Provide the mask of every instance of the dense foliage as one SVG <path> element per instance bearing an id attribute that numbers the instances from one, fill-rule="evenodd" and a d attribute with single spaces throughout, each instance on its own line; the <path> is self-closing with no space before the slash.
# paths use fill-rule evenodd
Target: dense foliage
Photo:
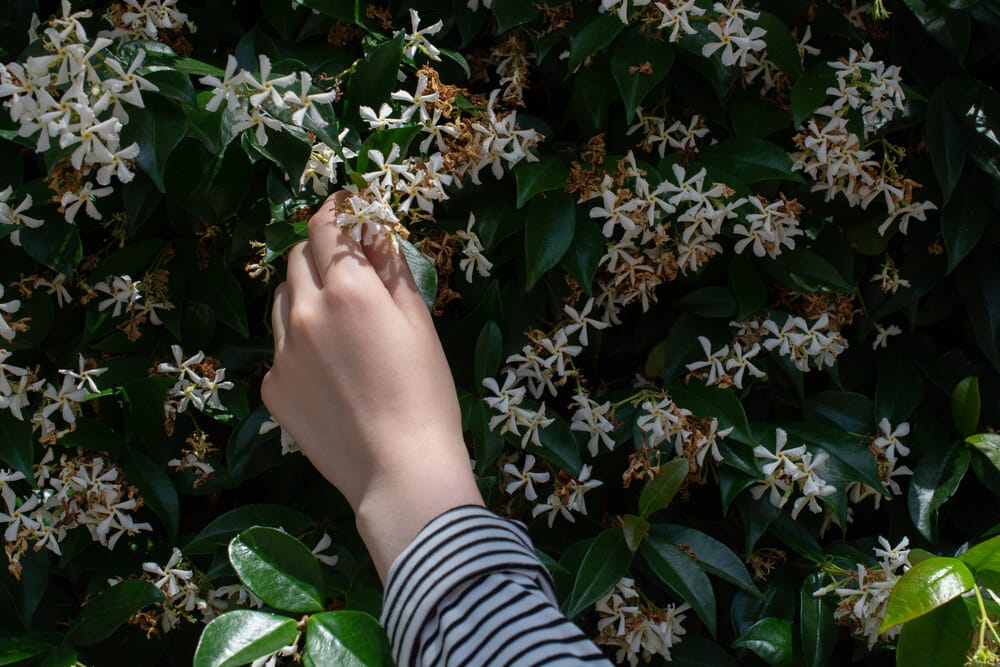
<path id="1" fill-rule="evenodd" d="M 997 663 L 1000 579 L 1000 385 L 1000 163 L 1000 96 L 989 82 L 1000 64 L 1000 7 L 989 0 L 663 0 L 260 0 L 10 1 L 0 9 L 0 522 L 8 564 L 0 578 L 0 664 L 113 664 L 141 654 L 143 664 L 378 664 L 391 661 L 377 622 L 381 590 L 344 500 L 319 477 L 261 403 L 258 385 L 271 357 L 269 302 L 287 249 L 305 234 L 305 222 L 326 194 L 351 191 L 339 220 L 358 239 L 393 234 L 432 309 L 459 388 L 470 454 L 488 506 L 528 524 L 566 610 L 619 663 L 942 666 Z M 401 455 L 417 455 L 399 424 Z"/>

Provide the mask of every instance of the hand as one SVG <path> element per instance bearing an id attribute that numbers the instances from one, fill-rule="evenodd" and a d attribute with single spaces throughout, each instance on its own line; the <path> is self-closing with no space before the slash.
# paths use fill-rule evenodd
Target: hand
<path id="1" fill-rule="evenodd" d="M 275 362 L 262 383 L 262 397 L 268 408 L 319 471 L 341 491 L 356 512 L 358 525 L 383 581 L 394 559 L 426 523 L 447 509 L 464 504 L 482 504 L 462 436 L 460 411 L 451 374 L 429 313 L 417 289 L 405 260 L 386 235 L 363 247 L 336 223 L 337 207 L 347 194 L 341 192 L 327 200 L 309 222 L 309 239 L 289 251 L 287 281 L 276 289 L 272 315 L 275 344 Z"/>

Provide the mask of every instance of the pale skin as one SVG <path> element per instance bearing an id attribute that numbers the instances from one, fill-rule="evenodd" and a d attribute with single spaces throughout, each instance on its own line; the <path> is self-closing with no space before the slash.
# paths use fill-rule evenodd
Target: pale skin
<path id="1" fill-rule="evenodd" d="M 293 437 L 317 470 L 340 490 L 355 511 L 357 526 L 384 583 L 393 561 L 430 520 L 449 509 L 463 505 L 482 505 L 461 431 L 461 417 L 453 380 L 427 307 L 420 296 L 406 262 L 385 236 L 364 247 L 336 224 L 337 206 L 346 195 L 341 192 L 328 199 L 308 223 L 309 238 L 289 251 L 287 278 L 276 290 L 272 314 L 275 348 L 274 364 L 264 378 L 261 397 L 272 414 Z"/>

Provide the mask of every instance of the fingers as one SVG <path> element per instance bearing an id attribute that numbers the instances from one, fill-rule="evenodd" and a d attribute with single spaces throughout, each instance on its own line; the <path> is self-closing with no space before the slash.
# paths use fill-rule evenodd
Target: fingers
<path id="1" fill-rule="evenodd" d="M 314 259 L 310 242 L 301 242 L 291 248 L 287 254 L 287 281 L 289 296 L 294 299 L 295 295 L 322 289 L 323 281 Z"/>
<path id="2" fill-rule="evenodd" d="M 272 306 L 271 318 L 275 344 L 275 353 L 277 354 L 284 346 L 285 337 L 289 321 L 290 311 L 291 306 L 288 291 L 288 283 L 282 283 L 275 290 Z"/>
<path id="3" fill-rule="evenodd" d="M 322 284 L 336 283 L 339 275 L 341 280 L 348 275 L 355 277 L 371 274 L 372 270 L 359 243 L 352 238 L 348 232 L 337 224 L 337 209 L 344 202 L 348 193 L 341 191 L 328 198 L 310 220 L 308 225 L 310 247 L 317 270 L 322 279 Z"/>
<path id="4" fill-rule="evenodd" d="M 386 235 L 380 235 L 363 248 L 366 256 L 397 306 L 409 316 L 416 314 L 426 314 L 427 308 L 418 290 L 400 245 L 395 237 L 391 238 Z"/>

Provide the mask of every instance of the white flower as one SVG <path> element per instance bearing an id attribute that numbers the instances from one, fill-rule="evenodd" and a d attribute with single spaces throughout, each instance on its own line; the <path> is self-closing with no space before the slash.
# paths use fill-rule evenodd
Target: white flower
<path id="1" fill-rule="evenodd" d="M 21 303 L 19 299 L 14 299 L 6 302 L 0 302 L 0 336 L 8 341 L 13 341 L 17 334 L 16 330 L 9 324 L 3 314 L 13 315 L 20 309 Z M 0 285 L 0 299 L 2 299 L 5 291 L 3 285 Z"/>
<path id="2" fill-rule="evenodd" d="M 462 250 L 464 257 L 460 262 L 460 269 L 464 271 L 467 282 L 472 282 L 473 273 L 477 272 L 481 277 L 489 277 L 493 263 L 483 255 L 484 247 L 478 236 L 473 230 L 475 223 L 475 216 L 471 212 L 466 230 L 459 230 L 455 235 L 464 241 Z"/>
<path id="3" fill-rule="evenodd" d="M 189 569 L 181 569 L 177 567 L 183 556 L 181 550 L 175 547 L 172 550 L 171 556 L 165 565 L 161 566 L 155 562 L 147 562 L 143 564 L 142 569 L 158 578 L 153 584 L 162 591 L 167 598 L 172 599 L 181 594 L 186 584 L 193 576 L 193 571 Z"/>
<path id="4" fill-rule="evenodd" d="M 572 417 L 570 429 L 589 434 L 588 450 L 592 456 L 597 456 L 601 442 L 610 450 L 614 449 L 615 441 L 609 434 L 614 431 L 614 425 L 607 417 L 612 405 L 607 401 L 602 404 L 592 400 L 581 390 L 576 393 L 573 398 L 574 402 L 578 407 Z"/>
<path id="5" fill-rule="evenodd" d="M 110 286 L 106 280 L 94 284 L 94 289 L 108 294 L 110 298 L 102 300 L 97 308 L 102 312 L 113 306 L 112 317 L 120 317 L 123 309 L 131 311 L 142 297 L 140 290 L 141 282 L 132 280 L 129 275 L 113 276 Z"/>
<path id="6" fill-rule="evenodd" d="M 437 34 L 443 27 L 443 22 L 440 20 L 429 26 L 419 30 L 420 17 L 416 9 L 410 7 L 409 12 L 411 20 L 412 33 L 405 33 L 404 55 L 408 58 L 413 59 L 418 49 L 424 53 L 432 60 L 440 60 L 440 50 L 428 40 L 426 36 Z"/>
<path id="7" fill-rule="evenodd" d="M 537 498 L 537 494 L 534 488 L 534 483 L 545 483 L 549 481 L 551 475 L 547 472 L 532 472 L 537 459 L 531 454 L 525 455 L 523 468 L 519 469 L 512 463 L 505 464 L 502 470 L 506 477 L 511 480 L 504 488 L 505 492 L 509 495 L 513 495 L 515 491 L 523 487 L 526 500 L 534 502 Z"/>

